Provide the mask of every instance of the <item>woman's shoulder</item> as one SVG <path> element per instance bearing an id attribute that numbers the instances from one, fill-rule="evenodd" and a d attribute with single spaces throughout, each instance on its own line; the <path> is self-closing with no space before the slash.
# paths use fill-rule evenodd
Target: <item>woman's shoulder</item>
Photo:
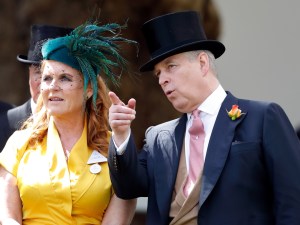
<path id="1" fill-rule="evenodd" d="M 29 129 L 25 129 L 23 130 L 18 130 L 13 133 L 8 140 L 6 145 L 14 146 L 14 148 L 19 149 L 20 149 L 25 145 L 27 145 L 29 138 L 31 134 L 31 131 Z"/>
<path id="2" fill-rule="evenodd" d="M 31 132 L 28 130 L 17 130 L 11 135 L 6 144 L 3 150 L 0 155 L 0 164 L 8 171 L 16 176 L 19 163 L 27 147 L 29 138 Z"/>
<path id="3" fill-rule="evenodd" d="M 11 138 L 13 138 L 21 141 L 22 140 L 27 139 L 29 138 L 31 134 L 31 130 L 29 129 L 24 129 L 20 130 L 16 130 L 11 136 Z"/>

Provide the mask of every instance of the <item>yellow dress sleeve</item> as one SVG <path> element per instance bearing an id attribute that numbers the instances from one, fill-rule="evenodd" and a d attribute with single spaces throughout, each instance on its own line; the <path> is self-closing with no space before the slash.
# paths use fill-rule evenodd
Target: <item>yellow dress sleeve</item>
<path id="1" fill-rule="evenodd" d="M 15 131 L 8 140 L 3 150 L 0 154 L 0 165 L 2 166 L 9 172 L 15 176 L 17 176 L 17 174 L 19 163 L 26 149 L 28 143 L 29 131 L 27 130 L 21 130 L 19 131 Z"/>

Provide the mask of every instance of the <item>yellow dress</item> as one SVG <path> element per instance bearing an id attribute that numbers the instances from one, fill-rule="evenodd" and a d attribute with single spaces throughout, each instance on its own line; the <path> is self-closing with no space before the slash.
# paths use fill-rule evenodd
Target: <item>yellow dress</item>
<path id="1" fill-rule="evenodd" d="M 90 171 L 90 165 L 86 164 L 93 151 L 87 147 L 87 130 L 86 125 L 80 138 L 74 146 L 69 157 L 68 161 L 66 161 L 58 133 L 52 120 L 50 120 L 49 127 L 47 135 L 42 144 L 34 149 L 27 147 L 27 140 L 29 133 L 27 130 L 17 131 L 12 135 L 4 149 L 0 155 L 0 164 L 17 178 L 18 186 L 23 206 L 23 225 L 59 225 L 76 224 L 80 225 L 87 224 L 101 224 L 102 219 L 113 193 L 107 162 L 100 162 L 101 172 L 94 174 Z"/>

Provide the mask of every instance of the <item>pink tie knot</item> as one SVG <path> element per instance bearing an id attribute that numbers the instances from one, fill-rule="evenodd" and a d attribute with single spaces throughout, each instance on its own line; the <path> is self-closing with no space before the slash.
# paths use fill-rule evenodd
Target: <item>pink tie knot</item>
<path id="1" fill-rule="evenodd" d="M 197 109 L 193 111 L 192 110 L 192 114 L 193 118 L 195 118 L 199 117 L 200 112 L 201 111 Z"/>
<path id="2" fill-rule="evenodd" d="M 198 136 L 204 132 L 203 124 L 200 117 L 200 110 L 197 109 L 192 112 L 192 126 L 189 128 L 189 132 L 191 136 L 195 136 L 194 135 Z"/>

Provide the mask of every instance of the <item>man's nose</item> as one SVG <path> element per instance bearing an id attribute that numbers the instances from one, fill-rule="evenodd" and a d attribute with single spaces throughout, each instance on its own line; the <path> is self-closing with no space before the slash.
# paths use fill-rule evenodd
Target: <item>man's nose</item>
<path id="1" fill-rule="evenodd" d="M 165 73 L 161 72 L 159 76 L 159 85 L 163 86 L 164 85 L 168 83 L 169 81 L 169 80 Z"/>

